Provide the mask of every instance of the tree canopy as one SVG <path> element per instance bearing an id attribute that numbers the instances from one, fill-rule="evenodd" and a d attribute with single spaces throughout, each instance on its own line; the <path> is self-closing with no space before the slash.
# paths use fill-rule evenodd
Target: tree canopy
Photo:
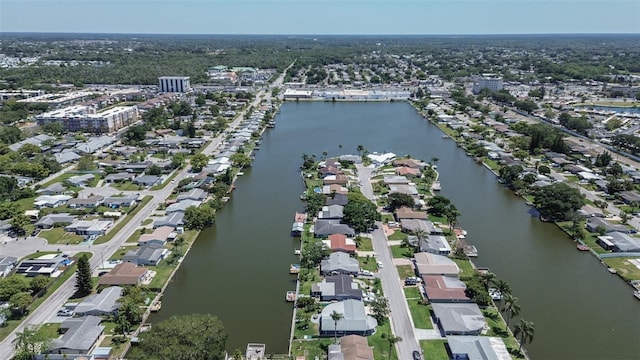
<path id="1" fill-rule="evenodd" d="M 173 316 L 166 320 L 154 324 L 150 331 L 141 333 L 139 346 L 131 348 L 131 350 L 126 357 L 133 360 L 143 359 L 148 360 L 224 360 L 225 348 L 228 335 L 223 324 L 216 316 L 209 314 L 189 314 L 191 315 Z"/>
<path id="2" fill-rule="evenodd" d="M 534 203 L 536 208 L 540 213 L 541 218 L 550 221 L 565 221 L 570 220 L 575 212 L 585 204 L 584 194 L 583 196 L 578 189 L 571 187 L 565 183 L 561 182 L 536 189 L 534 196 Z"/>
<path id="3" fill-rule="evenodd" d="M 373 228 L 375 221 L 381 220 L 381 215 L 378 213 L 376 205 L 359 192 L 355 191 L 350 191 L 348 194 L 348 202 L 343 211 L 344 216 L 343 221 L 351 226 L 355 230 L 359 232 L 365 232 Z"/>

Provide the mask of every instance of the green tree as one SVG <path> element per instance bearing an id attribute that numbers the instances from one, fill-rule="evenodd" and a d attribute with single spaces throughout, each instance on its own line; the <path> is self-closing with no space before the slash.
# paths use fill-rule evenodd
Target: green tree
<path id="1" fill-rule="evenodd" d="M 200 153 L 193 156 L 190 161 L 192 168 L 192 172 L 200 172 L 207 164 L 209 160 L 208 156 Z"/>
<path id="2" fill-rule="evenodd" d="M 313 191 L 309 191 L 306 198 L 306 212 L 311 216 L 315 216 L 322 208 L 325 204 L 326 198 L 323 194 L 314 192 Z"/>
<path id="3" fill-rule="evenodd" d="M 515 326 L 514 331 L 514 336 L 520 338 L 519 352 L 521 352 L 523 344 L 532 342 L 535 330 L 534 323 L 527 321 L 523 319 L 520 319 L 520 323 Z"/>
<path id="4" fill-rule="evenodd" d="M 11 296 L 9 300 L 9 304 L 13 311 L 19 314 L 19 316 L 23 316 L 25 313 L 28 307 L 32 302 L 33 298 L 28 292 L 19 292 Z"/>
<path id="5" fill-rule="evenodd" d="M 39 293 L 42 290 L 46 289 L 47 285 L 49 284 L 50 278 L 43 275 L 39 275 L 31 279 L 30 284 L 31 291 L 35 294 Z"/>
<path id="6" fill-rule="evenodd" d="M 194 206 L 189 207 L 185 210 L 184 217 L 184 221 L 185 225 L 188 229 L 192 229 L 201 230 L 214 224 L 215 222 L 215 210 L 207 205 L 202 205 L 198 207 Z"/>
<path id="7" fill-rule="evenodd" d="M 56 136 L 62 135 L 64 132 L 64 128 L 62 124 L 57 122 L 47 122 L 49 123 L 45 123 L 42 127 L 42 131 L 43 131 L 48 134 Z"/>
<path id="8" fill-rule="evenodd" d="M 42 151 L 39 146 L 32 144 L 26 143 L 28 144 L 23 145 L 18 149 L 18 153 L 23 156 L 28 158 L 40 153 Z"/>
<path id="9" fill-rule="evenodd" d="M 508 294 L 511 294 L 511 287 L 509 283 L 504 280 L 498 279 L 500 280 L 494 281 L 495 287 L 501 295 L 500 305 L 502 305 L 504 297 Z"/>
<path id="10" fill-rule="evenodd" d="M 234 153 L 230 158 L 230 159 L 235 167 L 242 168 L 249 166 L 251 163 L 251 159 L 246 154 L 242 153 Z"/>
<path id="11" fill-rule="evenodd" d="M 541 174 L 546 175 L 550 174 L 551 170 L 548 166 L 544 165 L 542 165 L 538 167 L 538 172 Z"/>
<path id="12" fill-rule="evenodd" d="M 16 360 L 30 360 L 37 354 L 46 352 L 51 346 L 51 339 L 48 338 L 44 332 L 40 331 L 40 326 L 27 325 L 22 332 L 17 332 L 13 343 L 16 353 L 13 359 Z"/>
<path id="13" fill-rule="evenodd" d="M 314 241 L 303 246 L 301 257 L 302 265 L 306 268 L 313 268 L 319 264 L 323 258 L 328 256 L 331 251 L 326 247 L 322 241 Z"/>
<path id="14" fill-rule="evenodd" d="M 27 291 L 30 289 L 30 283 L 24 276 L 20 275 L 14 275 L 4 278 L 0 278 L 0 301 L 8 301 L 14 294 Z"/>
<path id="15" fill-rule="evenodd" d="M 441 195 L 435 195 L 426 202 L 429 207 L 428 212 L 438 217 L 444 216 L 446 210 L 451 203 L 449 199 Z"/>
<path id="16" fill-rule="evenodd" d="M 382 334 L 381 338 L 389 345 L 388 355 L 387 359 L 391 359 L 391 355 L 394 353 L 393 350 L 393 346 L 397 343 L 403 340 L 402 339 L 402 338 L 398 336 L 395 336 L 391 334 L 385 334 L 387 333 L 383 334 Z"/>
<path id="17" fill-rule="evenodd" d="M 92 292 L 93 286 L 93 281 L 91 275 L 91 271 L 88 256 L 84 253 L 78 260 L 77 266 L 76 277 L 76 289 L 79 296 L 84 296 Z"/>
<path id="18" fill-rule="evenodd" d="M 12 227 L 17 234 L 21 236 L 25 235 L 27 227 L 31 224 L 30 220 L 26 215 L 22 214 L 18 214 L 13 217 L 13 218 L 11 222 Z"/>
<path id="19" fill-rule="evenodd" d="M 145 173 L 148 175 L 153 175 L 158 176 L 162 174 L 162 170 L 159 166 L 155 164 L 151 164 L 146 170 Z"/>
<path id="20" fill-rule="evenodd" d="M 397 209 L 401 207 L 405 207 L 413 208 L 415 205 L 415 201 L 411 195 L 397 192 L 393 192 L 387 195 L 389 202 L 389 211 L 393 212 Z"/>
<path id="21" fill-rule="evenodd" d="M 451 235 L 452 233 L 453 235 L 454 228 L 458 221 L 459 216 L 461 216 L 461 215 L 457 208 L 453 204 L 449 204 L 449 205 L 446 209 L 444 214 L 446 218 L 449 225 Z"/>
<path id="22" fill-rule="evenodd" d="M 77 169 L 77 170 L 82 171 L 91 171 L 96 169 L 97 167 L 91 155 L 84 155 L 78 160 Z"/>
<path id="23" fill-rule="evenodd" d="M 519 315 L 521 309 L 517 297 L 515 297 L 511 294 L 506 294 L 504 298 L 504 305 L 501 311 L 505 313 L 507 318 L 506 323 L 507 327 L 509 327 L 510 319 L 514 317 Z"/>
<path id="24" fill-rule="evenodd" d="M 383 324 L 389 318 L 391 311 L 389 307 L 389 303 L 387 298 L 381 296 L 377 296 L 374 301 L 370 303 L 371 310 L 372 312 L 372 316 L 377 320 L 379 324 Z"/>
<path id="25" fill-rule="evenodd" d="M 338 321 L 344 318 L 344 316 L 342 313 L 338 313 L 338 312 L 334 310 L 330 315 L 332 319 L 334 322 L 334 341 L 337 345 L 337 325 Z"/>
<path id="26" fill-rule="evenodd" d="M 172 156 L 171 161 L 172 168 L 176 169 L 177 168 L 181 168 L 184 163 L 185 159 L 185 155 L 181 153 L 177 153 Z"/>
<path id="27" fill-rule="evenodd" d="M 584 194 L 583 196 L 579 190 L 572 187 L 562 182 L 538 188 L 534 194 L 534 204 L 536 208 L 540 213 L 541 218 L 550 221 L 565 221 L 570 220 L 573 214 L 585 204 Z"/>
<path id="28" fill-rule="evenodd" d="M 343 221 L 351 226 L 356 232 L 366 232 L 373 228 L 375 222 L 380 220 L 381 216 L 377 210 L 376 205 L 359 192 L 355 191 L 350 191 L 347 196 L 348 198 L 348 203 L 344 206 L 343 213 Z"/>
<path id="29" fill-rule="evenodd" d="M 135 347 L 127 354 L 127 358 L 134 360 L 182 360 L 187 359 L 210 360 L 223 360 L 225 355 L 225 347 L 228 336 L 223 324 L 218 318 L 210 314 L 189 314 L 191 315 L 173 316 L 154 325 L 151 330 L 140 334 L 141 341 L 139 346 Z"/>

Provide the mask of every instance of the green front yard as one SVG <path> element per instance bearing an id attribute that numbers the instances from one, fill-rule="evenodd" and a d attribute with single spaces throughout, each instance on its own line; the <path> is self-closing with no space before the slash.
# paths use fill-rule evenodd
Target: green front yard
<path id="1" fill-rule="evenodd" d="M 390 248 L 392 253 L 392 257 L 395 258 L 412 258 L 413 256 L 413 249 L 409 247 L 403 247 L 400 245 L 391 245 Z"/>
<path id="2" fill-rule="evenodd" d="M 617 270 L 618 275 L 620 275 L 623 279 L 627 281 L 636 280 L 640 280 L 640 268 L 637 266 L 640 266 L 640 258 L 626 258 L 621 257 L 617 258 L 609 258 L 603 260 L 607 265 Z M 630 261 L 634 259 L 637 265 Z"/>
<path id="3" fill-rule="evenodd" d="M 431 312 L 430 314 L 431 306 L 423 304 L 422 297 L 416 287 L 412 288 L 405 288 L 405 294 L 408 298 L 407 301 L 409 308 L 415 327 L 421 329 L 433 329 L 433 325 L 431 321 Z M 416 294 L 413 293 L 407 294 L 407 289 L 415 289 Z"/>
<path id="4" fill-rule="evenodd" d="M 449 356 L 446 349 L 445 344 L 447 344 L 447 340 L 420 340 L 420 346 L 423 352 L 425 359 L 434 360 L 449 360 Z"/>
<path id="5" fill-rule="evenodd" d="M 81 243 L 84 239 L 84 237 L 70 232 L 66 232 L 62 227 L 59 227 L 48 230 L 41 230 L 38 236 L 47 240 L 49 244 L 77 244 Z"/>
<path id="6" fill-rule="evenodd" d="M 406 240 L 408 237 L 408 235 L 404 233 L 399 230 L 395 230 L 393 234 L 389 236 L 388 235 L 388 240 Z"/>
<path id="7" fill-rule="evenodd" d="M 399 266 L 396 266 L 401 280 L 402 279 L 406 279 L 407 277 L 411 277 L 415 276 L 414 268 L 410 265 L 398 265 Z"/>
<path id="8" fill-rule="evenodd" d="M 359 237 L 357 241 L 358 245 L 357 247 L 359 251 L 373 251 L 372 241 L 371 238 L 365 237 Z"/>
<path id="9" fill-rule="evenodd" d="M 462 279 L 471 278 L 475 272 L 471 263 L 469 260 L 458 259 L 452 258 L 453 261 L 457 264 L 460 269 L 460 278 Z"/>

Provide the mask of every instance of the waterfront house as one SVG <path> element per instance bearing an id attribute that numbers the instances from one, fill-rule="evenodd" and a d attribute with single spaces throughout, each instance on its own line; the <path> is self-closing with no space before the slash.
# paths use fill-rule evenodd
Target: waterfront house
<path id="1" fill-rule="evenodd" d="M 155 229 L 153 233 L 147 234 L 143 234 L 139 237 L 138 241 L 138 245 L 142 246 L 146 244 L 158 246 L 160 247 L 165 245 L 167 241 L 170 241 L 174 239 L 176 235 L 173 227 L 167 226 L 163 226 Z"/>
<path id="2" fill-rule="evenodd" d="M 174 228 L 183 227 L 184 225 L 184 212 L 174 212 L 162 218 L 160 218 L 153 223 L 153 229 L 161 227 L 166 226 Z"/>
<path id="3" fill-rule="evenodd" d="M 413 177 L 417 177 L 421 176 L 421 170 L 417 168 L 413 168 L 405 166 L 400 166 L 402 167 L 396 167 L 395 169 L 396 175 L 404 177 L 409 176 Z"/>
<path id="4" fill-rule="evenodd" d="M 602 247 L 607 250 L 610 250 L 616 252 L 640 252 L 640 239 L 632 236 L 625 232 L 611 232 L 604 236 L 598 236 L 598 240 L 596 242 Z"/>
<path id="5" fill-rule="evenodd" d="M 94 346 L 104 331 L 104 326 L 100 325 L 102 318 L 97 316 L 87 316 L 83 317 L 68 318 L 60 324 L 60 330 L 63 334 L 61 337 L 52 341 L 51 346 L 47 353 L 54 354 L 66 354 L 70 355 L 77 354 L 87 354 Z"/>
<path id="6" fill-rule="evenodd" d="M 332 205 L 328 206 L 324 206 L 318 214 L 318 219 L 342 219 L 344 215 L 343 216 L 343 211 L 344 207 L 339 205 Z"/>
<path id="7" fill-rule="evenodd" d="M 396 167 L 406 167 L 414 169 L 421 169 L 425 168 L 427 164 L 418 160 L 414 159 L 408 159 L 410 158 L 406 159 L 399 159 L 392 161 L 392 165 Z"/>
<path id="8" fill-rule="evenodd" d="M 326 245 L 333 252 L 339 251 L 348 253 L 352 254 L 356 252 L 357 248 L 356 249 L 356 244 L 353 238 L 349 238 L 343 234 L 333 234 L 328 236 L 328 240 L 323 241 Z"/>
<path id="9" fill-rule="evenodd" d="M 148 244 L 150 245 L 144 245 L 136 249 L 127 251 L 127 253 L 123 256 L 122 260 L 124 261 L 133 263 L 137 265 L 157 265 L 167 254 L 168 250 L 158 246 Z"/>
<path id="10" fill-rule="evenodd" d="M 334 194 L 347 194 L 349 190 L 345 187 L 337 184 L 334 184 L 330 185 L 324 185 L 322 188 L 322 194 L 330 196 Z"/>
<path id="11" fill-rule="evenodd" d="M 446 256 L 450 254 L 452 249 L 449 243 L 445 237 L 441 235 L 428 235 L 420 241 L 419 247 L 421 252 L 426 252 L 434 254 L 442 255 Z"/>
<path id="12" fill-rule="evenodd" d="M 67 203 L 68 207 L 72 209 L 89 208 L 93 208 L 97 207 L 101 205 L 105 197 L 98 195 L 94 195 L 84 199 L 80 198 L 76 198 L 70 199 Z"/>
<path id="13" fill-rule="evenodd" d="M 203 201 L 207 196 L 207 192 L 203 190 L 198 188 L 195 188 L 188 191 L 189 192 L 184 192 L 179 194 L 176 200 L 179 202 L 183 200 L 188 200 Z"/>
<path id="14" fill-rule="evenodd" d="M 119 300 L 122 296 L 123 288 L 116 286 L 112 286 L 102 290 L 100 293 L 90 295 L 85 298 L 73 309 L 75 313 L 81 316 L 89 315 L 102 316 L 114 315 L 120 306 Z"/>
<path id="15" fill-rule="evenodd" d="M 451 354 L 451 359 L 460 360 L 466 359 L 469 360 L 508 360 L 512 359 L 506 346 L 502 338 L 497 337 L 479 336 L 461 336 L 451 335 L 446 337 L 449 350 Z"/>
<path id="16" fill-rule="evenodd" d="M 323 178 L 323 184 L 326 185 L 339 184 L 337 185 L 345 186 L 348 184 L 348 180 L 345 174 L 338 174 L 336 175 L 328 175 L 324 177 Z"/>
<path id="17" fill-rule="evenodd" d="M 172 204 L 166 208 L 166 215 L 177 212 L 182 212 L 183 214 L 186 210 L 186 209 L 192 206 L 199 207 L 202 202 L 200 201 L 187 199 L 176 203 Z"/>
<path id="18" fill-rule="evenodd" d="M 147 269 L 137 266 L 130 262 L 124 262 L 119 264 L 118 264 L 106 274 L 102 275 L 98 281 L 98 285 L 106 286 L 117 285 L 121 286 L 130 285 L 132 286 L 139 285 L 142 281 L 147 272 Z"/>
<path id="19" fill-rule="evenodd" d="M 424 252 L 414 253 L 414 259 L 417 273 L 421 276 L 426 275 L 440 275 L 445 276 L 458 277 L 460 271 L 459 268 L 455 262 L 447 257 L 442 255 L 438 255 Z"/>
<path id="20" fill-rule="evenodd" d="M 421 231 L 427 234 L 438 235 L 443 235 L 443 230 L 439 227 L 435 226 L 431 221 L 420 219 L 401 219 L 400 222 L 402 231 L 406 233 L 413 233 Z"/>
<path id="21" fill-rule="evenodd" d="M 396 209 L 395 213 L 395 217 L 397 221 L 400 221 L 404 219 L 415 219 L 428 220 L 428 216 L 426 212 L 422 211 L 414 211 L 413 209 L 404 206 L 397 209 Z"/>
<path id="22" fill-rule="evenodd" d="M 50 229 L 56 226 L 70 224 L 76 220 L 77 216 L 66 213 L 53 213 L 55 214 L 50 214 L 43 217 L 38 220 L 35 224 L 36 228 L 41 229 Z"/>
<path id="23" fill-rule="evenodd" d="M 330 254 L 328 258 L 321 260 L 320 270 L 323 275 L 335 275 L 340 274 L 357 275 L 360 271 L 359 262 L 357 259 L 350 257 L 350 255 L 346 253 L 340 252 L 335 252 Z"/>
<path id="24" fill-rule="evenodd" d="M 348 202 L 348 198 L 346 194 L 336 193 L 326 198 L 325 205 L 329 206 L 334 205 L 338 205 L 345 206 Z"/>
<path id="25" fill-rule="evenodd" d="M 323 281 L 312 285 L 311 296 L 319 297 L 320 301 L 340 301 L 350 299 L 362 300 L 362 290 L 358 288 L 358 284 L 354 282 L 352 277 L 347 275 L 336 275 L 334 276 L 327 276 Z"/>
<path id="26" fill-rule="evenodd" d="M 349 236 L 355 236 L 355 230 L 347 225 L 346 224 L 342 224 L 337 220 L 329 220 L 321 219 L 316 221 L 314 227 L 315 237 L 324 237 L 333 234 L 343 234 Z"/>
<path id="27" fill-rule="evenodd" d="M 465 294 L 466 284 L 459 279 L 454 277 L 435 275 L 424 275 L 422 278 L 427 299 L 432 303 L 441 302 L 471 302 L 471 299 Z"/>
<path id="28" fill-rule="evenodd" d="M 418 199 L 419 195 L 419 193 L 417 189 L 414 185 L 408 184 L 392 184 L 390 185 L 389 186 L 389 192 L 392 193 L 397 192 L 395 193 L 400 193 L 409 195 L 413 197 L 415 198 L 413 199 Z"/>
<path id="29" fill-rule="evenodd" d="M 324 307 L 321 313 L 320 324 L 320 337 L 326 337 L 335 336 L 356 335 L 367 336 L 373 334 L 378 324 L 375 318 L 366 314 L 364 304 L 362 301 L 351 299 L 330 304 Z M 331 316 L 334 311 L 343 315 L 343 317 L 335 323 Z"/>
<path id="30" fill-rule="evenodd" d="M 385 175 L 383 178 L 383 183 L 387 185 L 404 184 L 406 184 L 405 185 L 410 183 L 410 180 L 404 176 L 400 176 L 396 175 L 393 176 L 389 175 Z"/>
<path id="31" fill-rule="evenodd" d="M 359 335 L 347 335 L 349 336 L 344 336 L 339 339 L 340 344 L 335 344 L 329 345 L 328 352 L 328 360 L 374 360 L 373 348 L 368 345 L 367 338 Z"/>
<path id="32" fill-rule="evenodd" d="M 487 325 L 486 321 L 478 305 L 474 303 L 433 303 L 432 307 L 435 319 L 438 326 L 445 335 L 479 335 Z"/>
<path id="33" fill-rule="evenodd" d="M 379 166 L 388 163 L 392 161 L 396 158 L 396 154 L 392 153 L 388 153 L 380 154 L 373 152 L 375 153 L 367 154 L 367 156 L 375 166 Z"/>

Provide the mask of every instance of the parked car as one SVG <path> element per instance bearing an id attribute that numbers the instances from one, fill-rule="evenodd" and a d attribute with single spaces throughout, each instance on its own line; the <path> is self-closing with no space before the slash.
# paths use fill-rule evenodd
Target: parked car
<path id="1" fill-rule="evenodd" d="M 74 311 L 65 308 L 58 311 L 57 314 L 58 316 L 67 317 L 71 317 L 75 314 Z"/>
<path id="2" fill-rule="evenodd" d="M 423 359 L 421 357 L 421 352 L 416 350 L 414 350 L 412 354 L 413 360 L 419 360 Z"/>

